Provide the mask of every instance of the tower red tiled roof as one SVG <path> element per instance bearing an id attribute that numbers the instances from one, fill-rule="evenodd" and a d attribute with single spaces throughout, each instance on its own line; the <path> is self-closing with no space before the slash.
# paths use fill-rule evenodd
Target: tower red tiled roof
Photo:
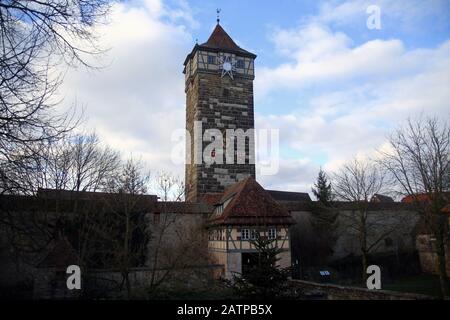
<path id="1" fill-rule="evenodd" d="M 199 46 L 208 48 L 226 50 L 237 52 L 246 55 L 253 55 L 253 54 L 239 47 L 234 41 L 221 26 L 220 24 L 217 24 L 215 28 L 209 38 L 206 42 Z"/>
<path id="2" fill-rule="evenodd" d="M 234 41 L 222 27 L 220 24 L 217 24 L 212 33 L 206 42 L 200 45 L 195 45 L 191 53 L 188 54 L 183 64 L 186 65 L 187 61 L 192 57 L 197 50 L 203 50 L 216 52 L 221 51 L 233 53 L 243 56 L 247 57 L 256 58 L 256 55 L 238 46 Z"/>
<path id="3" fill-rule="evenodd" d="M 218 23 L 207 41 L 208 42 L 206 42 L 200 45 L 203 46 L 213 48 L 221 49 L 225 49 L 239 51 L 244 49 L 240 48 L 219 24 Z"/>

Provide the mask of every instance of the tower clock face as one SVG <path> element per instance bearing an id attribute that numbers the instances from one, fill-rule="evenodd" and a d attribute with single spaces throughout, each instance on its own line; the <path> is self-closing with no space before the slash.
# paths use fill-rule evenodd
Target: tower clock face
<path id="1" fill-rule="evenodd" d="M 223 67 L 224 70 L 228 72 L 232 70 L 232 66 L 230 62 L 224 62 Z"/>
<path id="2" fill-rule="evenodd" d="M 224 56 L 220 58 L 220 63 L 221 75 L 222 77 L 228 74 L 232 80 L 234 77 L 233 73 L 236 69 L 235 64 L 236 62 L 229 56 Z"/>

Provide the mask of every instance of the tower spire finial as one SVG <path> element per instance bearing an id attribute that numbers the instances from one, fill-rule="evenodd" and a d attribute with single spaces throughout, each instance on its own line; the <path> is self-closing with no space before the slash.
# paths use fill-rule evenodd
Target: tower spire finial
<path id="1" fill-rule="evenodd" d="M 221 23 L 220 22 L 220 15 L 221 9 L 219 8 L 216 9 L 217 15 L 217 24 Z"/>

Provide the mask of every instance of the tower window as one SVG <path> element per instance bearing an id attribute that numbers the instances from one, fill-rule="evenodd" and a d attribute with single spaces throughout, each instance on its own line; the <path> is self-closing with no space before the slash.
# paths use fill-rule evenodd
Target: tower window
<path id="1" fill-rule="evenodd" d="M 208 55 L 208 64 L 215 64 L 216 62 L 216 57 L 214 56 Z"/>
<path id="2" fill-rule="evenodd" d="M 240 59 L 238 61 L 237 59 L 236 67 L 239 68 L 243 69 L 245 67 L 244 60 Z"/>

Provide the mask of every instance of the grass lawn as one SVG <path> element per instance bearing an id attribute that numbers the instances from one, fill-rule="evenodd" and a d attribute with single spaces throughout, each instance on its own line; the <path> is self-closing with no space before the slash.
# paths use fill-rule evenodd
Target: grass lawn
<path id="1" fill-rule="evenodd" d="M 402 292 L 416 293 L 423 294 L 433 296 L 439 296 L 440 288 L 439 277 L 434 275 L 416 275 L 414 276 L 410 276 L 398 278 L 394 280 L 390 283 L 383 284 L 381 289 Z"/>

